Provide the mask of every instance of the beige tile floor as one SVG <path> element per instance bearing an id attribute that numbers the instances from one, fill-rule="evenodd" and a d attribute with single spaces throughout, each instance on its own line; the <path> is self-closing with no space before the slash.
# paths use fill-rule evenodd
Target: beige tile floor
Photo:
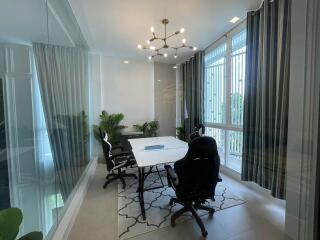
<path id="1" fill-rule="evenodd" d="M 242 205 L 216 212 L 212 219 L 208 218 L 203 219 L 208 232 L 209 233 L 207 239 L 222 240 L 276 240 L 283 239 L 285 213 L 284 208 L 266 198 L 229 177 L 222 175 L 224 184 L 229 188 L 231 192 L 244 199 L 246 203 Z M 88 191 L 69 236 L 69 240 L 117 240 L 117 198 L 116 196 L 117 183 L 110 184 L 106 189 L 102 189 L 105 177 L 105 165 L 99 164 L 97 168 L 96 173 L 89 187 Z M 188 221 L 176 225 L 173 229 L 171 226 L 131 238 L 131 240 L 182 240 L 202 239 L 199 229 L 195 221 Z"/>

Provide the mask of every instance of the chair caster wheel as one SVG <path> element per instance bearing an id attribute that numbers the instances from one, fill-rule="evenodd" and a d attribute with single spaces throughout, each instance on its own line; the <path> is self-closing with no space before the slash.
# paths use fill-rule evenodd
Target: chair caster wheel
<path id="1" fill-rule="evenodd" d="M 201 233 L 203 234 L 202 235 L 203 237 L 207 237 L 208 233 L 209 232 L 205 231 Z"/>
<path id="2" fill-rule="evenodd" d="M 212 217 L 214 215 L 215 211 L 216 210 L 212 210 L 210 211 L 209 212 L 209 216 Z"/>
<path id="3" fill-rule="evenodd" d="M 171 226 L 174 227 L 175 225 L 175 221 L 171 220 Z"/>
<path id="4" fill-rule="evenodd" d="M 169 202 L 169 206 L 173 206 L 173 202 L 174 203 L 171 199 Z"/>
<path id="5" fill-rule="evenodd" d="M 135 174 L 134 179 L 137 179 L 137 176 Z"/>

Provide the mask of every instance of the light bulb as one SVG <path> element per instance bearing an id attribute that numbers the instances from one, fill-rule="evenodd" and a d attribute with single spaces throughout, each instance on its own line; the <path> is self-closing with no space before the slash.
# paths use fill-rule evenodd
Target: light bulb
<path id="1" fill-rule="evenodd" d="M 155 50 L 157 48 L 154 46 L 150 46 L 149 49 L 151 50 Z"/>
<path id="2" fill-rule="evenodd" d="M 155 30 L 153 26 L 151 26 L 150 29 L 151 32 L 153 33 Z"/>
<path id="3" fill-rule="evenodd" d="M 178 68 L 176 67 L 178 66 L 173 66 L 174 69 Z"/>
<path id="4" fill-rule="evenodd" d="M 150 60 L 153 58 L 150 56 L 147 58 Z"/>
<path id="5" fill-rule="evenodd" d="M 138 46 L 137 44 L 138 49 L 142 49 L 142 45 L 140 43 Z"/>
<path id="6" fill-rule="evenodd" d="M 231 18 L 229 22 L 231 23 L 235 23 L 239 21 L 240 19 L 240 18 L 236 16 L 232 18 L 232 20 Z"/>
<path id="7" fill-rule="evenodd" d="M 182 39 L 182 43 L 185 44 L 186 43 L 186 39 L 184 39 L 186 38 Z"/>
<path id="8" fill-rule="evenodd" d="M 150 44 L 150 40 L 148 40 L 145 42 L 149 45 Z"/>
<path id="9" fill-rule="evenodd" d="M 166 57 L 169 55 L 166 53 L 164 53 L 163 56 Z"/>
<path id="10" fill-rule="evenodd" d="M 174 58 L 177 58 L 178 57 L 176 53 L 174 56 Z"/>
<path id="11" fill-rule="evenodd" d="M 186 30 L 183 28 L 182 28 L 180 29 L 180 33 L 182 33 Z"/>
<path id="12" fill-rule="evenodd" d="M 197 49 L 197 47 L 193 47 L 193 51 L 196 51 Z"/>

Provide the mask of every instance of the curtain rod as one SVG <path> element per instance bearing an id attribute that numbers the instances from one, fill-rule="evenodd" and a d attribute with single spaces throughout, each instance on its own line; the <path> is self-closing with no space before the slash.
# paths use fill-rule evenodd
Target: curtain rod
<path id="1" fill-rule="evenodd" d="M 226 32 L 220 37 L 213 42 L 208 45 L 208 46 L 204 48 L 204 52 L 205 51 L 215 44 L 219 41 L 224 38 L 231 32 L 240 25 L 244 22 L 246 21 L 246 16 L 244 19 L 239 22 L 236 26 Z M 261 8 L 265 1 L 275 2 L 273 1 L 275 0 L 262 0 L 258 8 L 256 9 L 247 10 L 249 11 L 247 12 L 257 11 Z"/>
<path id="2" fill-rule="evenodd" d="M 220 37 L 213 42 L 208 45 L 208 46 L 204 48 L 204 52 L 205 51 L 212 46 L 222 39 L 224 38 L 231 32 L 246 21 L 246 17 L 240 21 L 237 25 L 233 27 L 229 30 L 227 31 Z"/>

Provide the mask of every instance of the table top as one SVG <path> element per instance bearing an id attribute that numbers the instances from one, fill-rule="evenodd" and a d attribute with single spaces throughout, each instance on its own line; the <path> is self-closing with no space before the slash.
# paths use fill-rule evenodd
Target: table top
<path id="1" fill-rule="evenodd" d="M 188 150 L 188 144 L 185 142 L 171 136 L 166 136 L 164 137 L 138 138 L 139 139 L 129 139 L 138 167 L 142 167 L 153 166 L 160 164 L 171 163 L 179 160 L 184 157 Z M 144 150 L 145 146 L 149 146 L 152 145 L 164 145 L 164 148 L 162 149 Z"/>

